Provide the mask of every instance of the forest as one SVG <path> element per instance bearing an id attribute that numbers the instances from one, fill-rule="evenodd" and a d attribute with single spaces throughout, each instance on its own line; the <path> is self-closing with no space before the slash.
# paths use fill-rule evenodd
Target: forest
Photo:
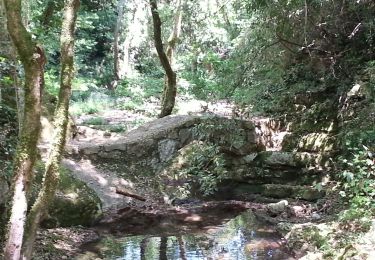
<path id="1" fill-rule="evenodd" d="M 371 0 L 42 0 L 0 0 L 0 259 L 10 260 L 49 259 L 241 259 L 374 259 L 375 250 L 375 2 Z"/>

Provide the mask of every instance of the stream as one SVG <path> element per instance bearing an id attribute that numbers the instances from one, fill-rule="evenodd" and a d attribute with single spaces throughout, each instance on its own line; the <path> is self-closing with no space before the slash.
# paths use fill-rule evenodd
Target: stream
<path id="1" fill-rule="evenodd" d="M 294 259 L 287 252 L 284 246 L 283 240 L 273 227 L 260 223 L 255 217 L 251 210 L 248 210 L 229 220 L 225 219 L 223 224 L 205 226 L 198 229 L 191 229 L 187 232 L 181 232 L 174 234 L 170 232 L 164 232 L 154 226 L 160 232 L 157 236 L 149 227 L 145 230 L 145 234 L 128 236 L 119 234 L 107 233 L 101 236 L 100 240 L 86 244 L 81 248 L 82 252 L 76 259 L 82 260 L 89 259 L 146 260 L 161 259 L 159 260 L 176 259 L 190 260 L 211 259 L 235 259 L 239 260 L 252 259 Z"/>

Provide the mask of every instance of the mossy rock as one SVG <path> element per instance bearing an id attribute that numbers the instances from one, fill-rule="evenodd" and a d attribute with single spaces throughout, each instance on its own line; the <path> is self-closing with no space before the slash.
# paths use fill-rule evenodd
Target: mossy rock
<path id="1" fill-rule="evenodd" d="M 334 154 L 333 152 L 323 152 L 317 153 L 301 152 L 297 152 L 296 154 L 295 152 L 295 157 L 299 162 L 307 167 L 312 168 L 331 168 L 333 163 L 331 159 Z"/>
<path id="2" fill-rule="evenodd" d="M 332 228 L 324 224 L 317 224 L 307 223 L 305 224 L 296 224 L 291 227 L 289 233 L 285 237 L 287 241 L 287 246 L 293 251 L 298 253 L 298 255 L 302 255 L 308 251 L 314 251 L 315 248 L 323 248 L 321 247 L 329 248 L 329 238 L 328 234 L 332 232 Z"/>
<path id="3" fill-rule="evenodd" d="M 262 167 L 247 166 L 245 165 L 237 167 L 228 169 L 228 173 L 226 178 L 242 183 L 253 184 L 261 184 L 272 183 L 285 184 L 296 183 L 300 184 L 304 183 L 308 180 L 316 180 L 312 178 L 304 178 L 311 176 L 306 176 L 298 169 L 273 169 Z"/>
<path id="4" fill-rule="evenodd" d="M 61 171 L 60 181 L 56 195 L 48 210 L 50 220 L 45 222 L 46 224 L 55 222 L 56 226 L 63 227 L 75 226 L 79 225 L 84 226 L 90 226 L 97 220 L 101 212 L 101 203 L 99 198 L 94 191 L 81 181 L 74 178 L 70 172 L 66 170 Z"/>
<path id="5" fill-rule="evenodd" d="M 284 198 L 292 198 L 301 199 L 309 201 L 315 201 L 321 198 L 325 195 L 325 193 L 314 188 L 309 186 L 295 186 L 291 185 L 269 184 L 264 184 L 263 187 L 262 195 L 264 196 L 281 199 Z"/>
<path id="6" fill-rule="evenodd" d="M 256 159 L 259 163 L 261 165 L 265 167 L 277 168 L 284 167 L 302 167 L 304 166 L 300 160 L 296 157 L 294 153 L 287 152 L 265 151 L 264 152 L 260 152 L 257 158 Z"/>
<path id="7" fill-rule="evenodd" d="M 292 196 L 294 188 L 290 185 L 286 185 L 270 184 L 264 184 L 263 187 L 262 195 L 265 196 L 275 198 L 288 198 Z"/>
<path id="8" fill-rule="evenodd" d="M 334 150 L 335 148 L 335 140 L 333 137 L 326 133 L 310 133 L 301 137 L 298 143 L 298 150 L 302 151 L 323 152 L 330 152 Z"/>
<path id="9" fill-rule="evenodd" d="M 283 139 L 281 144 L 282 150 L 283 151 L 288 152 L 292 152 L 296 150 L 297 148 L 300 137 L 300 134 L 294 133 L 287 133 L 289 134 L 285 135 Z"/>
<path id="10" fill-rule="evenodd" d="M 233 194 L 237 196 L 242 196 L 248 194 L 259 194 L 263 192 L 264 191 L 264 187 L 261 185 L 246 184 L 242 183 L 233 188 Z"/>
<path id="11" fill-rule="evenodd" d="M 86 184 L 79 180 L 75 179 L 69 171 L 63 168 L 60 171 L 60 181 L 54 198 L 48 208 L 48 216 L 42 223 L 42 227 L 52 228 L 55 227 L 85 226 L 90 226 L 98 219 L 101 213 L 101 201 L 94 191 L 89 188 Z M 43 165 L 38 163 L 37 170 L 37 176 L 33 185 L 31 197 L 31 202 L 35 201 L 37 195 L 42 183 L 41 178 L 43 171 Z"/>

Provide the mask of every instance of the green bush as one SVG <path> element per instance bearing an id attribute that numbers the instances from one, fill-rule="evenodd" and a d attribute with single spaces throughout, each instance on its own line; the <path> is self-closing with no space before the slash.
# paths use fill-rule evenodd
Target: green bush
<path id="1" fill-rule="evenodd" d="M 342 219 L 347 220 L 357 218 L 361 216 L 367 216 L 375 214 L 375 160 L 374 145 L 370 149 L 362 144 L 362 148 L 357 148 L 357 147 L 348 149 L 351 155 L 346 158 L 341 158 L 342 168 L 343 169 L 340 175 L 342 182 L 342 188 L 340 192 L 340 195 L 349 202 L 350 206 L 348 210 L 342 215 Z"/>
<path id="2" fill-rule="evenodd" d="M 205 144 L 202 142 L 196 142 L 191 148 L 187 156 L 186 160 L 187 164 L 185 166 L 182 170 L 178 172 L 179 178 L 184 177 L 192 180 L 190 184 L 185 188 L 190 188 L 191 186 L 197 185 L 201 193 L 205 196 L 207 196 L 217 191 L 217 186 L 220 182 L 226 175 L 227 171 L 225 167 L 226 163 L 222 153 L 219 150 L 218 146 L 211 144 Z"/>
<path id="3" fill-rule="evenodd" d="M 146 76 L 142 76 L 144 77 L 139 77 L 129 78 L 122 80 L 115 90 L 114 95 L 117 97 L 131 97 L 133 100 L 136 99 L 140 101 L 144 100 L 150 97 L 155 97 L 160 98 L 163 89 L 164 83 L 164 77 L 159 78 Z"/>
<path id="4" fill-rule="evenodd" d="M 93 117 L 88 119 L 83 122 L 84 125 L 105 125 L 109 123 L 104 119 L 105 118 L 100 117 Z"/>

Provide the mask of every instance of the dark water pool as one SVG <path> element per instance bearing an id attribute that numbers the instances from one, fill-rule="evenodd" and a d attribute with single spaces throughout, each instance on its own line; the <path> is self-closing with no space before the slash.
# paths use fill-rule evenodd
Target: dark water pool
<path id="1" fill-rule="evenodd" d="M 122 237 L 107 235 L 97 242 L 85 245 L 83 249 L 84 252 L 77 258 L 81 260 L 90 259 L 146 260 L 161 259 L 159 260 L 174 259 L 198 260 L 209 259 L 235 259 L 239 260 L 252 259 L 294 259 L 288 255 L 283 246 L 283 240 L 272 227 L 259 223 L 251 211 L 247 211 L 222 225 L 216 226 L 209 226 L 199 231 L 188 234 L 183 234 L 152 236 L 148 235 L 136 236 L 126 236 Z"/>

